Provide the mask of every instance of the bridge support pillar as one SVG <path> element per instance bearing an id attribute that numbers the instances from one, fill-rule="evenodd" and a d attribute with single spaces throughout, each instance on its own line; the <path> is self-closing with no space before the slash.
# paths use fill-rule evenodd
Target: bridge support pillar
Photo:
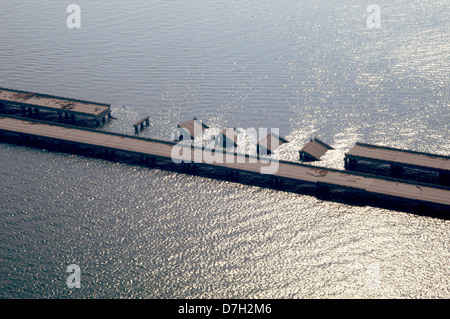
<path id="1" fill-rule="evenodd" d="M 329 187 L 325 186 L 320 183 L 317 183 L 316 193 L 317 197 L 317 198 L 322 199 L 324 200 L 328 198 L 330 193 Z"/>
<path id="2" fill-rule="evenodd" d="M 345 169 L 350 170 L 354 170 L 356 168 L 357 164 L 357 160 L 355 159 L 346 157 L 344 161 L 345 161 L 344 163 L 345 165 Z"/>
<path id="3" fill-rule="evenodd" d="M 439 172 L 439 183 L 443 185 L 450 185 L 450 174 L 445 172 Z"/>
<path id="4" fill-rule="evenodd" d="M 271 177 L 270 180 L 270 186 L 276 189 L 281 189 L 283 187 L 283 183 L 281 179 L 273 177 Z"/>
<path id="5" fill-rule="evenodd" d="M 390 164 L 390 175 L 393 176 L 397 176 L 401 175 L 402 171 L 403 173 L 403 168 L 401 166 L 394 164 Z"/>

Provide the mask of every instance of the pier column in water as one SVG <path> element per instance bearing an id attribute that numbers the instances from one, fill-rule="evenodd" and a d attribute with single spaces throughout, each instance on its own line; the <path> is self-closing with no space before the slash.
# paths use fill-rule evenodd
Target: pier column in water
<path id="1" fill-rule="evenodd" d="M 404 169 L 400 166 L 395 164 L 390 164 L 390 172 L 391 176 L 397 176 L 401 175 L 401 174 L 403 170 Z"/>
<path id="2" fill-rule="evenodd" d="M 154 167 L 156 165 L 156 161 L 154 157 L 149 157 L 148 160 L 147 165 L 151 167 Z"/>
<path id="3" fill-rule="evenodd" d="M 272 177 L 270 179 L 270 186 L 276 189 L 281 189 L 283 185 L 282 184 L 282 180 L 280 178 Z"/>
<path id="4" fill-rule="evenodd" d="M 443 185 L 449 185 L 450 183 L 450 174 L 445 172 L 439 172 L 439 183 Z"/>
<path id="5" fill-rule="evenodd" d="M 230 174 L 231 172 L 231 180 L 234 181 L 239 181 L 239 172 L 235 171 L 231 171 Z"/>
<path id="6" fill-rule="evenodd" d="M 356 167 L 357 163 L 356 159 L 351 158 L 347 157 L 344 159 L 345 169 L 350 170 L 354 170 Z"/>
<path id="7" fill-rule="evenodd" d="M 329 197 L 330 190 L 329 187 L 326 186 L 318 182 L 317 181 L 316 192 L 317 198 L 325 200 L 326 199 Z"/>

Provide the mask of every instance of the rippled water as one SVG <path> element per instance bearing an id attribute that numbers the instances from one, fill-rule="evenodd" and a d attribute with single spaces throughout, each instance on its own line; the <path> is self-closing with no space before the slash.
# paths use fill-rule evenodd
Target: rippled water
<path id="1" fill-rule="evenodd" d="M 69 30 L 66 26 L 66 5 L 50 1 L 0 1 L 0 86 L 110 103 L 117 119 L 106 126 L 104 130 L 133 134 L 132 122 L 148 114 L 152 125 L 140 134 L 168 140 L 176 124 L 196 116 L 212 127 L 275 127 L 291 142 L 280 147 L 280 157 L 295 161 L 298 149 L 314 135 L 335 147 L 317 165 L 343 169 L 343 154 L 357 141 L 449 155 L 450 49 L 448 40 L 450 20 L 448 1 L 376 1 L 381 9 L 381 29 L 366 28 L 366 5 L 358 1 L 140 1 L 77 1 L 81 8 L 81 30 Z M 0 143 L 0 254 L 0 298 L 233 298 L 286 298 L 325 297 L 450 298 L 449 221 L 371 207 L 357 207 L 325 201 L 312 197 L 123 164 Z M 68 289 L 66 267 L 73 262 L 81 267 L 81 289 Z"/>

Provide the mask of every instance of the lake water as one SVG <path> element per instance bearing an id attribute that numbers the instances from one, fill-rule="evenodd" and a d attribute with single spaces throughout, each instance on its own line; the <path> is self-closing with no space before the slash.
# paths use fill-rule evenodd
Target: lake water
<path id="1" fill-rule="evenodd" d="M 133 122 L 150 114 L 150 126 L 140 135 L 168 140 L 177 124 L 196 117 L 212 127 L 277 128 L 290 142 L 280 147 L 280 158 L 296 162 L 299 149 L 314 136 L 335 147 L 317 165 L 343 169 L 343 155 L 358 141 L 448 155 L 450 151 L 450 47 L 449 43 L 450 9 L 448 0 L 349 1 L 345 0 L 227 1 L 76 1 L 81 9 L 81 29 L 68 29 L 66 5 L 52 1 L 0 1 L 0 86 L 112 104 L 113 115 L 118 118 L 101 129 L 133 135 Z M 0 298 L 424 298 L 450 298 L 450 221 L 372 207 L 357 207 L 306 196 L 216 180 L 2 143 L 0 147 Z M 81 269 L 81 288 L 68 288 L 66 267 L 76 263 Z M 367 28 L 367 6 L 372 3 L 380 6 L 381 28 Z"/>

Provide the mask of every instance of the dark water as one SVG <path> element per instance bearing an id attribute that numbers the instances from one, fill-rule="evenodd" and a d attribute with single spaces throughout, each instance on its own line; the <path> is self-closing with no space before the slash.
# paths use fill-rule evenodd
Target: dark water
<path id="1" fill-rule="evenodd" d="M 212 127 L 277 128 L 291 142 L 280 147 L 280 158 L 296 161 L 297 150 L 312 137 L 319 137 L 334 147 L 318 165 L 343 169 L 343 154 L 357 141 L 449 155 L 450 92 L 449 1 L 376 1 L 381 9 L 381 29 L 367 29 L 367 4 L 359 1 L 139 1 L 77 1 L 81 8 L 81 28 L 71 30 L 66 27 L 66 5 L 51 1 L 0 1 L 0 86 L 110 103 L 117 119 L 102 129 L 133 134 L 132 123 L 149 114 L 151 125 L 141 136 L 168 139 L 176 125 L 195 116 Z M 303 298 L 307 297 L 366 298 L 450 298 L 449 221 L 371 207 L 356 207 L 307 196 L 93 159 L 0 143 L 0 298 Z M 66 267 L 74 263 L 81 267 L 81 289 L 66 287 Z"/>

